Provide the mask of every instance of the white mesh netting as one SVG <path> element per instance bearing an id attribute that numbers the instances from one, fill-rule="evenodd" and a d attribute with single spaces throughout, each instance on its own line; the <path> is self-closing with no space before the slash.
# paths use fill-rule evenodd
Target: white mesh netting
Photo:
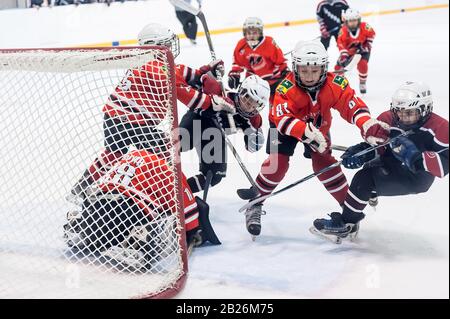
<path id="1" fill-rule="evenodd" d="M 0 50 L 0 108 L 1 112 L 0 151 L 0 298 L 120 298 L 141 297 L 166 293 L 184 282 L 186 267 L 182 207 L 179 188 L 180 175 L 173 131 L 176 126 L 175 84 L 172 55 L 164 48 L 139 48 L 16 50 Z"/>

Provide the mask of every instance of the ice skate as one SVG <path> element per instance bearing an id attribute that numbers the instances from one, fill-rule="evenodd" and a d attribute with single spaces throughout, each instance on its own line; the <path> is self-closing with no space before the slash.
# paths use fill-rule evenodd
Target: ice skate
<path id="1" fill-rule="evenodd" d="M 245 211 L 246 221 L 246 226 L 248 231 L 252 236 L 253 242 L 256 238 L 256 236 L 259 236 L 261 232 L 261 215 L 264 215 L 265 213 L 262 209 L 262 204 L 256 204 L 249 208 Z"/>
<path id="2" fill-rule="evenodd" d="M 359 228 L 359 224 L 347 224 L 343 222 L 341 213 L 334 212 L 329 215 L 332 218 L 328 219 L 316 219 L 309 231 L 313 234 L 337 244 L 341 244 L 343 239 L 348 237 L 351 233 L 350 239 L 356 238 Z"/>

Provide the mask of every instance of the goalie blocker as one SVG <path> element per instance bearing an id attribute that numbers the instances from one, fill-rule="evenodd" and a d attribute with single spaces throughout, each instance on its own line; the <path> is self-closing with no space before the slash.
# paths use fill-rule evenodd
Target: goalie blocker
<path id="1" fill-rule="evenodd" d="M 169 173 L 170 168 L 164 160 L 145 150 L 130 150 L 119 163 L 95 185 L 95 192 L 84 200 L 79 211 L 67 213 L 67 222 L 64 226 L 64 235 L 68 247 L 90 253 L 96 253 L 121 264 L 125 267 L 131 267 L 135 269 L 145 269 L 173 253 L 175 241 L 175 221 L 175 182 Z M 198 197 L 194 197 L 183 174 L 182 179 L 183 199 L 186 229 L 187 245 L 193 244 L 196 248 L 208 242 L 214 245 L 221 245 L 209 221 L 209 205 Z"/>

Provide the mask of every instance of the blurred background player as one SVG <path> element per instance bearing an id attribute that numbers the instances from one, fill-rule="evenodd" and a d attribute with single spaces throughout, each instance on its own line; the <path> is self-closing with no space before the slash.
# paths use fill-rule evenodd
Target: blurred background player
<path id="1" fill-rule="evenodd" d="M 274 99 L 274 104 L 269 115 L 270 127 L 266 150 L 269 156 L 262 165 L 261 170 L 256 179 L 257 189 L 238 190 L 242 199 L 251 199 L 259 195 L 267 195 L 273 192 L 277 186 L 281 182 L 288 171 L 290 158 L 294 153 L 297 143 L 302 142 L 305 146 L 304 156 L 311 159 L 314 173 L 337 162 L 332 155 L 330 147 L 330 131 L 332 120 L 331 109 L 337 110 L 343 119 L 359 128 L 364 139 L 371 144 L 383 143 L 388 137 L 388 132 L 384 124 L 372 118 L 366 105 L 355 93 L 344 77 L 328 72 L 328 55 L 322 43 L 318 41 L 306 41 L 298 43 L 292 54 L 292 64 L 293 72 L 290 72 L 277 88 Z M 339 166 L 317 177 L 329 193 L 335 198 L 339 205 L 343 205 L 348 188 L 347 180 Z M 249 208 L 246 212 L 246 222 L 248 231 L 254 236 L 260 235 L 261 229 L 262 202 Z"/>
<path id="2" fill-rule="evenodd" d="M 140 149 L 150 149 L 153 153 L 162 155 L 166 159 L 170 158 L 166 147 L 169 142 L 169 133 L 157 129 L 157 126 L 167 117 L 167 108 L 166 101 L 168 92 L 167 83 L 169 79 L 169 74 L 163 56 L 156 56 L 155 60 L 148 62 L 144 67 L 127 71 L 126 75 L 109 97 L 103 109 L 104 117 L 105 150 L 83 174 L 81 178 L 72 188 L 68 200 L 75 203 L 83 201 L 90 186 L 96 181 L 122 157 L 128 150 L 129 145 L 133 145 Z M 198 70 L 182 65 L 176 65 L 176 88 L 178 100 L 193 110 L 205 110 L 212 106 L 216 111 L 225 109 L 234 111 L 234 107 L 219 95 L 213 97 L 201 92 L 201 76 L 207 73 L 223 72 L 223 61 L 216 60 Z M 139 45 L 151 45 L 166 46 L 170 48 L 175 59 L 180 54 L 179 38 L 169 29 L 159 24 L 148 24 L 138 35 Z"/>
<path id="3" fill-rule="evenodd" d="M 354 238 L 359 230 L 359 222 L 366 216 L 363 212 L 370 198 L 375 191 L 378 196 L 400 196 L 427 192 L 437 177 L 443 178 L 449 171 L 449 128 L 448 121 L 432 112 L 433 108 L 433 102 L 431 90 L 426 84 L 415 82 L 407 82 L 396 91 L 392 98 L 391 109 L 381 114 L 378 119 L 392 126 L 391 137 L 397 136 L 402 132 L 412 130 L 412 134 L 394 139 L 389 146 L 377 152 L 373 151 L 357 158 L 355 154 L 372 146 L 366 143 L 361 143 L 349 148 L 343 156 L 343 165 L 347 168 L 355 169 L 364 166 L 354 177 L 344 203 L 342 214 L 337 212 L 331 213 L 329 219 L 315 219 L 311 232 L 338 243 L 347 236 Z"/>
<path id="4" fill-rule="evenodd" d="M 340 51 L 340 55 L 336 64 L 335 71 L 341 71 L 348 65 L 355 56 L 357 54 L 361 55 L 361 59 L 359 62 L 357 67 L 359 72 L 360 86 L 360 93 L 363 94 L 367 93 L 368 64 L 370 58 L 373 42 L 376 34 L 373 28 L 366 22 L 361 22 L 361 15 L 357 10 L 349 9 L 343 14 L 344 25 L 339 33 L 338 42 L 338 47 Z"/>
<path id="5" fill-rule="evenodd" d="M 232 68 L 228 75 L 229 80 L 228 82 L 230 89 L 236 89 L 239 87 L 242 73 L 244 78 L 254 74 L 269 82 L 272 94 L 274 93 L 277 86 L 287 73 L 288 71 L 287 63 L 282 51 L 278 46 L 273 38 L 268 36 L 264 36 L 264 26 L 262 20 L 256 17 L 250 17 L 245 20 L 243 27 L 243 32 L 244 38 L 239 41 L 234 51 Z"/>
<path id="6" fill-rule="evenodd" d="M 336 41 L 341 28 L 342 22 L 342 15 L 349 7 L 346 0 L 321 0 L 318 5 L 316 12 L 318 21 L 320 26 L 321 37 L 321 41 L 325 48 L 328 50 L 330 43 L 331 38 L 334 37 Z"/>
<path id="7" fill-rule="evenodd" d="M 178 19 L 181 23 L 183 27 L 184 32 L 186 36 L 194 46 L 197 44 L 196 39 L 197 35 L 198 25 L 196 20 L 196 16 L 176 6 L 175 7 L 176 15 Z M 202 4 L 202 0 L 196 0 L 200 9 Z M 191 4 L 192 0 L 182 0 L 185 2 L 189 4 Z"/>
<path id="8" fill-rule="evenodd" d="M 101 179 L 96 187 L 96 191 L 86 198 L 80 211 L 71 212 L 67 214 L 68 222 L 64 227 L 66 242 L 69 247 L 103 255 L 129 266 L 139 269 L 144 267 L 166 255 L 170 255 L 176 244 L 175 217 L 177 213 L 177 195 L 175 187 L 175 176 L 173 167 L 163 159 L 146 150 L 130 149 L 128 153 L 105 175 Z M 186 177 L 182 174 L 181 184 L 184 212 L 187 245 L 193 244 L 196 248 L 209 240 L 212 244 L 220 244 L 210 224 L 208 216 L 209 208 L 207 204 L 198 197 L 194 197 L 186 181 Z"/>
<path id="9" fill-rule="evenodd" d="M 264 136 L 261 129 L 262 119 L 259 112 L 269 104 L 270 94 L 270 88 L 268 82 L 253 74 L 244 80 L 236 93 L 231 92 L 227 95 L 226 99 L 235 110 L 234 112 L 213 107 L 203 110 L 198 108 L 189 110 L 181 120 L 180 127 L 183 131 L 180 137 L 182 151 L 187 151 L 195 148 L 200 159 L 199 174 L 188 179 L 188 183 L 194 193 L 201 191 L 204 187 L 208 170 L 213 173 L 211 186 L 217 185 L 226 176 L 227 166 L 227 146 L 223 135 L 217 125 L 224 129 L 227 135 L 235 129 L 243 131 L 246 150 L 253 153 L 258 151 L 264 145 Z M 222 92 L 221 86 L 216 79 L 207 75 L 202 75 L 203 94 L 211 94 L 214 98 Z M 227 116 L 232 113 L 232 122 Z"/>

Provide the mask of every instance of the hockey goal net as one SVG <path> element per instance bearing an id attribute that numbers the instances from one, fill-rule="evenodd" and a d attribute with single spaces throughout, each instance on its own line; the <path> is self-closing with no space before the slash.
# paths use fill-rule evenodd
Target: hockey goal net
<path id="1" fill-rule="evenodd" d="M 174 62 L 170 50 L 160 47 L 129 47 L 93 49 L 46 49 L 0 50 L 0 108 L 1 112 L 0 149 L 0 298 L 129 298 L 172 297 L 182 288 L 186 279 L 187 267 L 180 171 L 175 133 L 177 126 Z M 145 158 L 127 164 L 126 157 L 133 150 Z M 142 176 L 138 176 L 142 184 L 140 189 L 132 189 L 136 184 L 128 183 L 140 169 Z"/>

